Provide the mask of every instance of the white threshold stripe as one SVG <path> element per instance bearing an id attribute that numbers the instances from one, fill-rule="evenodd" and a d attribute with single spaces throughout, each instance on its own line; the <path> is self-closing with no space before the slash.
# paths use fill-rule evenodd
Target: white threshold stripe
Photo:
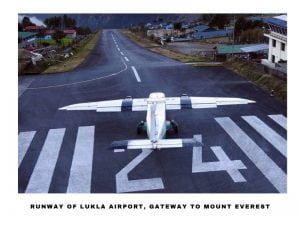
<path id="1" fill-rule="evenodd" d="M 268 116 L 282 127 L 285 129 L 287 129 L 287 118 L 281 114 L 278 114 L 274 115 L 270 115 Z"/>
<path id="2" fill-rule="evenodd" d="M 73 157 L 68 184 L 67 191 L 69 193 L 90 193 L 91 189 L 92 162 L 93 158 L 94 138 L 94 126 L 88 126 L 84 127 L 79 127 L 78 130 L 74 153 Z"/>
<path id="3" fill-rule="evenodd" d="M 280 193 L 287 193 L 287 177 L 283 170 L 277 166 L 259 146 L 238 126 L 228 117 L 214 118 L 219 124 L 227 133 L 240 148 L 262 173 L 273 185 Z"/>
<path id="4" fill-rule="evenodd" d="M 114 152 L 124 152 L 126 150 L 124 149 L 114 149 Z"/>
<path id="5" fill-rule="evenodd" d="M 20 132 L 18 136 L 18 165 L 19 167 L 29 147 L 36 132 L 37 131 L 30 131 L 28 132 Z"/>
<path id="6" fill-rule="evenodd" d="M 63 139 L 65 132 L 65 128 L 60 128 L 58 129 L 50 129 L 42 149 L 39 156 L 36 164 L 32 173 L 27 187 L 25 193 L 48 193 L 54 170 L 57 160 Z"/>
<path id="7" fill-rule="evenodd" d="M 126 57 L 123 58 L 128 62 L 129 62 L 129 59 Z"/>
<path id="8" fill-rule="evenodd" d="M 131 66 L 132 69 L 136 78 L 137 82 L 141 82 L 141 80 L 134 66 Z"/>
<path id="9" fill-rule="evenodd" d="M 242 116 L 243 119 L 251 126 L 261 135 L 271 144 L 282 154 L 286 157 L 287 155 L 287 144 L 286 140 L 273 130 L 257 117 L 255 116 Z"/>

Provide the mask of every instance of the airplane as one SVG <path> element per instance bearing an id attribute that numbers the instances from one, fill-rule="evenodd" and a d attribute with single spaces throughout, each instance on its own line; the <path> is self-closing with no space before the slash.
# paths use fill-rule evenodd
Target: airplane
<path id="1" fill-rule="evenodd" d="M 153 149 L 176 148 L 202 146 L 204 144 L 193 138 L 177 139 L 165 139 L 167 132 L 171 132 L 178 133 L 178 124 L 173 120 L 170 121 L 166 120 L 166 110 L 194 109 L 209 108 L 215 108 L 220 105 L 230 105 L 254 103 L 256 101 L 240 98 L 204 97 L 191 97 L 184 94 L 180 97 L 166 97 L 164 93 L 160 92 L 154 92 L 149 95 L 149 98 L 133 98 L 129 95 L 124 99 L 112 100 L 75 104 L 59 108 L 59 110 L 94 110 L 97 112 L 112 112 L 135 111 L 147 111 L 146 122 L 142 121 L 139 124 L 137 128 L 137 133 L 140 134 L 144 132 L 147 133 L 148 139 L 143 139 L 119 141 L 113 141 L 111 147 L 114 149 Z"/>

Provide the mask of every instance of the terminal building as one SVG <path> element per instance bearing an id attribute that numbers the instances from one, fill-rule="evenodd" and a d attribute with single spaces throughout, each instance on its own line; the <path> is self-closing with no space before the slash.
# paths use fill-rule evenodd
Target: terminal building
<path id="1" fill-rule="evenodd" d="M 287 70 L 287 16 L 285 15 L 280 15 L 282 16 L 278 16 L 271 18 L 270 18 L 265 21 L 267 25 L 265 34 L 263 35 L 269 38 L 269 45 L 268 58 L 266 59 L 262 59 L 262 64 L 269 68 L 273 70 L 279 71 L 285 74 L 286 74 Z"/>

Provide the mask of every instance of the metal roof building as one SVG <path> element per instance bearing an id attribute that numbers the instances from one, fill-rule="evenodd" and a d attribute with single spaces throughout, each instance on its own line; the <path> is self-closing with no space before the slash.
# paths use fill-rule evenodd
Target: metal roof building
<path id="1" fill-rule="evenodd" d="M 235 45 L 231 45 L 219 44 L 221 45 L 217 45 L 217 53 L 220 54 L 242 54 L 246 53 L 263 52 L 269 51 L 268 50 L 269 47 L 268 44 L 249 44 Z"/>
<path id="2" fill-rule="evenodd" d="M 268 44 L 257 44 L 255 45 L 254 45 L 246 47 L 242 47 L 241 49 L 242 51 L 247 53 L 256 52 L 266 52 L 264 53 L 268 52 L 269 46 Z"/>
<path id="3" fill-rule="evenodd" d="M 234 30 L 219 30 L 215 31 L 211 31 L 201 32 L 196 32 L 191 36 L 194 37 L 196 39 L 205 39 L 221 37 L 227 37 L 231 35 L 232 35 L 233 31 Z"/>

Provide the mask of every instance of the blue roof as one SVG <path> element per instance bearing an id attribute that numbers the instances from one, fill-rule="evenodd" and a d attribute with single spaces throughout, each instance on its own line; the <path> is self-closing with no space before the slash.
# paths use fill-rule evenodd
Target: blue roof
<path id="1" fill-rule="evenodd" d="M 210 28 L 208 27 L 210 26 L 204 25 L 199 25 L 195 27 L 193 27 L 193 30 L 197 30 L 198 32 L 202 32 Z"/>
<path id="2" fill-rule="evenodd" d="M 243 52 L 259 52 L 264 51 L 262 52 L 268 51 L 269 47 L 269 44 L 255 44 L 257 45 L 253 45 L 240 48 Z"/>
<path id="3" fill-rule="evenodd" d="M 27 38 L 33 37 L 38 33 L 34 32 L 18 32 L 18 38 L 24 39 Z"/>
<path id="4" fill-rule="evenodd" d="M 201 32 L 195 32 L 192 36 L 197 39 L 206 39 L 210 38 L 223 37 L 230 36 L 232 34 L 233 30 L 217 30 L 217 31 Z"/>
<path id="5" fill-rule="evenodd" d="M 265 21 L 268 23 L 279 26 L 285 28 L 287 28 L 287 21 L 275 18 L 269 18 Z"/>

